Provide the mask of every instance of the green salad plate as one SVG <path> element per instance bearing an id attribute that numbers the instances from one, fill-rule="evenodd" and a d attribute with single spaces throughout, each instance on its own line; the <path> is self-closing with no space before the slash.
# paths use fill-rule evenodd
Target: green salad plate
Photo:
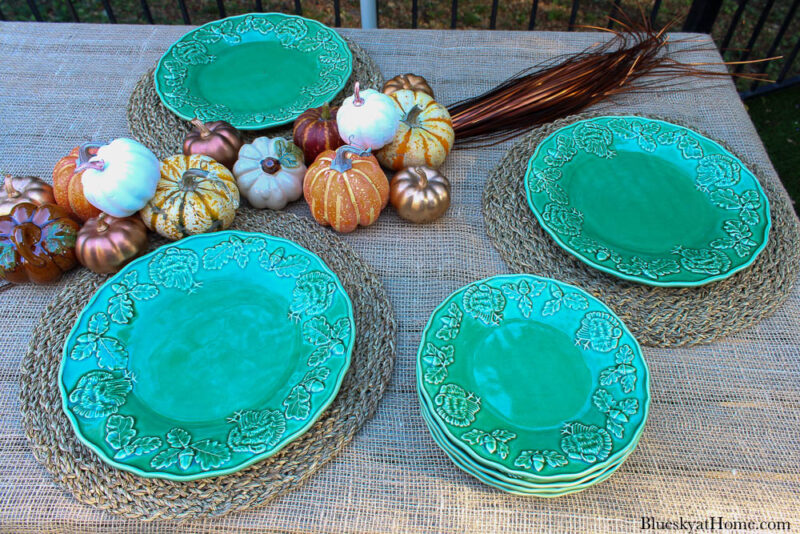
<path id="1" fill-rule="evenodd" d="M 740 160 L 716 142 L 690 129 L 663 121 L 633 116 L 605 116 L 576 122 L 554 132 L 539 144 L 529 162 L 525 178 L 528 204 L 541 225 L 561 247 L 593 267 L 625 279 L 654 286 L 697 286 L 726 278 L 752 264 L 766 245 L 771 224 L 768 200 L 757 178 Z"/>
<path id="2" fill-rule="evenodd" d="M 500 490 L 519 495 L 543 497 L 554 497 L 566 495 L 582 491 L 608 479 L 628 457 L 632 451 L 627 452 L 616 464 L 582 479 L 568 483 L 538 484 L 527 481 L 521 478 L 514 478 L 503 475 L 480 465 L 450 444 L 446 437 L 440 431 L 427 412 L 423 411 L 423 417 L 434 440 L 450 459 L 459 469 L 486 484 Z"/>
<path id="3" fill-rule="evenodd" d="M 316 21 L 297 16 L 274 13 L 251 13 L 210 22 L 187 33 L 171 46 L 159 61 L 154 73 L 155 89 L 165 106 L 183 119 L 190 120 L 196 117 L 204 121 L 223 120 L 240 129 L 262 129 L 290 122 L 309 108 L 320 106 L 332 100 L 344 87 L 352 72 L 352 54 L 346 42 L 332 29 Z"/>
<path id="4" fill-rule="evenodd" d="M 111 465 L 147 477 L 188 480 L 232 473 L 272 455 L 308 430 L 336 396 L 348 368 L 355 338 L 355 327 L 351 302 L 337 277 L 318 256 L 290 241 L 264 234 L 230 231 L 194 236 L 163 247 L 127 265 L 99 288 L 78 318 L 65 344 L 59 378 L 63 407 L 80 440 Z"/>
<path id="5" fill-rule="evenodd" d="M 581 482 L 619 463 L 634 449 L 644 428 L 650 403 L 649 373 L 639 345 L 620 319 L 598 300 L 574 286 L 529 274 L 497 276 L 473 283 L 453 293 L 433 312 L 423 333 L 417 360 L 417 384 L 423 409 L 444 439 L 479 465 L 505 477 L 522 480 L 537 485 Z"/>

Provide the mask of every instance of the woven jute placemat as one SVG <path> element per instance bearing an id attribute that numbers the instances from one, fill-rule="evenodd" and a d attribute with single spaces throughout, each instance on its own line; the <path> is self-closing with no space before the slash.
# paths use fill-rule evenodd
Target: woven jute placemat
<path id="1" fill-rule="evenodd" d="M 36 457 L 52 475 L 56 483 L 82 502 L 126 517 L 150 520 L 220 515 L 261 505 L 301 485 L 348 444 L 361 427 L 374 413 L 391 377 L 396 352 L 396 325 L 385 289 L 373 271 L 354 251 L 331 232 L 323 229 L 310 220 L 289 213 L 242 208 L 237 213 L 233 228 L 246 231 L 258 231 L 293 240 L 320 256 L 339 277 L 353 303 L 356 326 L 356 342 L 350 366 L 337 397 L 310 430 L 273 456 L 231 475 L 186 482 L 144 478 L 108 465 L 78 440 L 72 427 L 62 410 L 62 402 L 57 383 L 63 345 L 78 314 L 107 277 L 81 269 L 70 276 L 65 287 L 48 307 L 34 330 L 21 370 L 21 405 L 23 425 Z M 158 240 L 151 248 L 164 243 Z"/>
<path id="2" fill-rule="evenodd" d="M 787 298 L 800 270 L 800 237 L 797 220 L 790 201 L 779 181 L 744 159 L 740 158 L 758 178 L 769 200 L 772 222 L 768 245 L 751 266 L 724 280 L 693 288 L 654 287 L 630 282 L 590 267 L 560 248 L 539 224 L 527 204 L 524 182 L 528 162 L 538 144 L 553 132 L 574 122 L 603 114 L 587 113 L 572 116 L 538 128 L 515 143 L 488 177 L 482 206 L 488 233 L 494 246 L 511 270 L 549 276 L 581 287 L 606 303 L 619 315 L 641 343 L 651 346 L 672 347 L 712 341 L 742 330 L 771 315 Z M 647 116 L 656 119 L 681 124 L 667 117 Z M 704 133 L 688 124 L 682 125 Z"/>
<path id="3" fill-rule="evenodd" d="M 128 103 L 127 116 L 130 131 L 136 139 L 146 145 L 161 159 L 182 152 L 183 139 L 192 127 L 190 123 L 180 118 L 164 106 L 156 92 L 153 74 L 155 67 L 141 77 L 134 88 Z M 353 56 L 353 67 L 351 76 L 344 88 L 332 101 L 332 105 L 338 105 L 353 92 L 355 82 L 359 81 L 362 88 L 372 88 L 380 91 L 385 79 L 376 63 L 358 44 L 347 38 L 343 37 L 349 46 Z M 292 122 L 288 124 L 267 129 L 242 131 L 243 139 L 248 143 L 261 136 L 292 138 Z"/>

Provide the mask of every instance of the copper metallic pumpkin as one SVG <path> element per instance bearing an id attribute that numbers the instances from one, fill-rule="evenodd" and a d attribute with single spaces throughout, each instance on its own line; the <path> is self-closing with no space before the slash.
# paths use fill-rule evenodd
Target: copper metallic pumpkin
<path id="1" fill-rule="evenodd" d="M 428 223 L 440 218 L 450 206 L 450 181 L 438 171 L 429 167 L 419 166 L 405 169 L 395 174 L 390 187 L 390 202 L 401 217 L 415 223 Z"/>
<path id="2" fill-rule="evenodd" d="M 231 170 L 238 157 L 238 153 L 243 143 L 240 132 L 230 124 L 224 121 L 216 121 L 205 123 L 198 119 L 192 119 L 192 123 L 194 127 L 190 133 L 186 136 L 183 145 L 183 155 L 207 155 Z"/>
<path id="3" fill-rule="evenodd" d="M 326 151 L 319 155 L 306 174 L 303 187 L 305 199 L 309 205 L 312 215 L 320 224 L 332 226 L 336 230 L 343 233 L 351 232 L 359 226 L 367 226 L 375 222 L 388 201 L 389 191 L 388 181 L 376 159 L 369 152 L 350 145 L 344 145 L 335 151 Z"/>
<path id="4" fill-rule="evenodd" d="M 407 89 L 424 92 L 434 98 L 434 92 L 424 77 L 409 73 L 406 74 L 398 75 L 386 82 L 383 87 L 383 93 L 387 94 L 391 94 L 399 90 Z"/>
<path id="5" fill-rule="evenodd" d="M 77 262 L 74 250 L 79 225 L 66 210 L 55 204 L 46 204 L 39 206 L 32 203 L 22 203 L 14 207 L 8 215 L 0 216 L 0 277 L 14 283 L 32 282 L 41 284 L 55 281 L 66 271 L 76 266 Z"/>
<path id="6" fill-rule="evenodd" d="M 0 189 L 0 215 L 7 215 L 16 205 L 27 202 L 37 205 L 50 204 L 56 203 L 52 187 L 39 178 L 31 176 L 18 176 L 6 175 L 3 179 L 2 186 Z"/>
<path id="7" fill-rule="evenodd" d="M 53 186 L 56 203 L 82 221 L 98 216 L 101 211 L 90 203 L 85 197 L 81 178 L 84 171 L 75 172 L 77 166 L 88 163 L 89 159 L 97 154 L 97 150 L 104 145 L 97 143 L 86 143 L 74 148 L 69 154 L 58 161 L 53 171 Z"/>
<path id="8" fill-rule="evenodd" d="M 99 217 L 88 220 L 78 233 L 75 248 L 76 256 L 80 263 L 94 272 L 102 274 L 118 272 L 121 268 L 135 258 L 143 254 L 147 250 L 148 239 L 146 226 L 138 216 L 119 218 L 102 213 Z"/>
<path id="9" fill-rule="evenodd" d="M 326 103 L 325 105 L 305 111 L 295 120 L 293 128 L 293 138 L 295 145 L 299 146 L 304 154 L 306 165 L 310 165 L 319 154 L 326 150 L 334 150 L 346 143 L 340 137 L 336 119 L 338 107 L 331 107 Z"/>

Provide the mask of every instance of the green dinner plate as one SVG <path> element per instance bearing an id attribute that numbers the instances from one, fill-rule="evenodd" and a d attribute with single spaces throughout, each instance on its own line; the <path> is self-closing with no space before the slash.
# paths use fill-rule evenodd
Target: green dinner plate
<path id="1" fill-rule="evenodd" d="M 530 275 L 503 275 L 475 282 L 453 293 L 433 312 L 424 331 L 417 358 L 417 384 L 431 414 L 450 441 L 491 469 L 544 482 L 574 480 L 615 463 L 638 439 L 649 411 L 649 373 L 636 340 L 616 315 L 598 300 L 572 285 Z"/>
<path id="2" fill-rule="evenodd" d="M 766 245 L 771 224 L 768 201 L 756 177 L 740 160 L 714 141 L 684 127 L 661 121 L 632 116 L 607 116 L 579 121 L 556 131 L 541 142 L 529 162 L 525 180 L 528 203 L 539 222 L 561 247 L 593 267 L 625 279 L 656 286 L 696 286 L 723 279 L 750 265 Z"/>
<path id="3" fill-rule="evenodd" d="M 451 446 L 427 413 L 423 411 L 423 416 L 434 440 L 456 467 L 486 484 L 500 490 L 520 495 L 544 497 L 555 497 L 575 493 L 589 488 L 609 478 L 627 458 L 631 454 L 632 450 L 628 452 L 616 463 L 590 476 L 573 483 L 565 484 L 537 484 L 518 479 L 508 477 L 479 465 L 456 448 Z"/>
<path id="4" fill-rule="evenodd" d="M 160 60 L 154 73 L 156 91 L 166 107 L 182 118 L 189 120 L 197 117 L 204 121 L 224 120 L 241 129 L 261 129 L 290 122 L 309 108 L 321 106 L 334 98 L 344 87 L 352 72 L 352 53 L 344 40 L 335 31 L 316 21 L 297 16 L 274 13 L 251 13 L 210 22 L 187 33 L 171 46 Z"/>
<path id="5" fill-rule="evenodd" d="M 63 407 L 80 440 L 110 464 L 146 477 L 189 480 L 231 473 L 271 455 L 305 432 L 335 398 L 348 367 L 356 333 L 351 302 L 337 277 L 318 256 L 290 241 L 259 233 L 221 232 L 195 236 L 164 246 L 126 266 L 101 286 L 77 319 L 65 344 L 59 378 Z"/>
<path id="6" fill-rule="evenodd" d="M 524 488 L 536 490 L 542 489 L 553 490 L 561 490 L 577 485 L 585 485 L 609 471 L 615 470 L 635 449 L 638 444 L 638 435 L 625 451 L 620 451 L 620 457 L 612 463 L 598 468 L 592 468 L 574 479 L 543 482 L 539 479 L 532 479 L 526 474 L 508 474 L 484 463 L 481 458 L 472 456 L 449 441 L 440 425 L 434 421 L 431 415 L 431 409 L 424 400 L 420 398 L 422 405 L 422 414 L 434 439 L 440 447 L 446 451 L 451 458 L 455 458 L 460 463 L 471 471 L 479 471 L 484 475 L 507 484 L 518 485 Z"/>

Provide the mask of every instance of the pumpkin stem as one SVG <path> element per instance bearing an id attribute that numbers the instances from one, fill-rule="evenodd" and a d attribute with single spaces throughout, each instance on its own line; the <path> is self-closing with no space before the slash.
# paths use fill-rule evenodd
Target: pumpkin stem
<path id="1" fill-rule="evenodd" d="M 46 261 L 32 252 L 28 243 L 31 241 L 36 242 L 40 239 L 40 236 L 31 235 L 30 222 L 15 228 L 13 233 L 8 237 L 21 257 L 27 262 L 36 267 L 40 268 L 46 266 Z M 31 237 L 31 239 L 26 239 L 26 237 Z"/>
<path id="2" fill-rule="evenodd" d="M 360 82 L 356 81 L 358 82 L 355 82 L 354 91 L 354 98 L 353 103 L 356 107 L 360 107 L 361 106 L 365 103 L 364 99 L 360 97 Z"/>
<path id="3" fill-rule="evenodd" d="M 369 149 L 365 149 L 352 145 L 343 145 L 336 150 L 336 154 L 330 165 L 331 169 L 337 172 L 342 173 L 352 169 L 352 161 L 346 157 L 346 153 L 351 153 L 357 156 L 366 156 L 371 154 Z"/>
<path id="4" fill-rule="evenodd" d="M 20 192 L 13 187 L 13 177 L 11 174 L 7 174 L 4 179 L 4 187 L 8 198 L 16 198 L 20 196 Z"/>
<path id="5" fill-rule="evenodd" d="M 195 118 L 190 121 L 193 126 L 198 130 L 202 138 L 206 138 L 212 135 L 213 132 L 205 125 L 205 123 L 198 118 Z"/>
<path id="6" fill-rule="evenodd" d="M 181 190 L 185 192 L 197 190 L 198 181 L 206 180 L 210 172 L 205 170 L 197 168 L 189 168 L 182 175 L 182 183 Z"/>
<path id="7" fill-rule="evenodd" d="M 428 186 L 428 180 L 427 175 L 423 167 L 414 167 L 413 170 L 417 175 L 419 179 L 419 186 L 422 190 Z"/>
<path id="8" fill-rule="evenodd" d="M 330 107 L 329 103 L 325 103 L 322 107 L 320 115 L 321 119 L 326 120 L 331 120 L 331 116 Z"/>
<path id="9" fill-rule="evenodd" d="M 78 153 L 78 158 L 77 163 L 81 165 L 88 162 L 96 153 L 96 150 L 105 145 L 103 143 L 87 142 L 80 145 Z M 90 153 L 90 149 L 95 149 L 95 154 Z"/>
<path id="10" fill-rule="evenodd" d="M 270 174 L 274 174 L 281 169 L 281 165 L 279 160 L 272 157 L 268 157 L 260 161 L 261 168 L 265 173 Z"/>
<path id="11" fill-rule="evenodd" d="M 416 104 L 408 113 L 402 121 L 410 127 L 417 127 L 421 126 L 419 122 L 419 116 L 423 110 Z"/>
<path id="12" fill-rule="evenodd" d="M 110 227 L 106 219 L 107 215 L 105 212 L 101 212 L 98 218 L 97 222 L 96 229 L 98 233 L 103 233 L 107 231 Z"/>

